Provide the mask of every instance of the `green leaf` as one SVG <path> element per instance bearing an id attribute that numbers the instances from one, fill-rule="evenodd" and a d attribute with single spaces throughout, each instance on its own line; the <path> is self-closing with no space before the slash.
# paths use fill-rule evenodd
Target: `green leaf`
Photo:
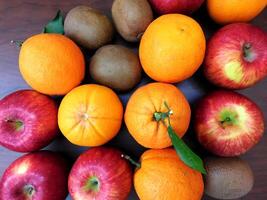
<path id="1" fill-rule="evenodd" d="M 64 34 L 64 32 L 63 17 L 60 10 L 59 9 L 54 19 L 47 24 L 44 28 L 43 32 L 46 33 L 53 33 Z"/>
<path id="2" fill-rule="evenodd" d="M 180 157 L 181 160 L 187 165 L 193 169 L 194 169 L 204 174 L 206 174 L 206 171 L 204 167 L 202 159 L 198 156 L 185 144 L 183 140 L 179 138 L 171 126 L 172 125 L 169 125 L 167 131 L 168 129 L 169 138 L 170 136 L 173 145 L 177 153 Z"/>

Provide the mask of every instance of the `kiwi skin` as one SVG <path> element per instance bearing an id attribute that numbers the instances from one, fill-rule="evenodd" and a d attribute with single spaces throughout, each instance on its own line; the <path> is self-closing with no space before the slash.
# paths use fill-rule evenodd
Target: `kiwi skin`
<path id="1" fill-rule="evenodd" d="M 80 45 L 85 47 L 89 49 L 96 49 L 108 43 L 113 39 L 114 29 L 112 24 L 108 17 L 103 14 L 97 10 L 87 6 L 82 5 L 74 8 L 70 10 L 66 16 L 64 24 L 64 30 L 66 35 Z"/>
<path id="2" fill-rule="evenodd" d="M 101 84 L 109 87 L 118 91 L 126 91 L 132 88 L 140 81 L 141 77 L 141 71 L 142 73 L 140 62 L 138 56 L 128 48 L 118 45 L 106 45 L 97 50 L 95 54 L 91 59 L 89 68 L 90 74 L 95 81 Z"/>
<path id="3" fill-rule="evenodd" d="M 205 160 L 205 164 L 207 172 L 207 174 L 205 177 L 205 192 L 207 195 L 217 199 L 235 199 L 240 198 L 244 196 L 250 192 L 253 187 L 254 182 L 254 178 L 252 170 L 247 162 L 236 157 L 230 158 L 226 158 L 210 157 Z"/>
<path id="4" fill-rule="evenodd" d="M 140 40 L 142 35 L 148 26 L 153 20 L 153 13 L 151 8 L 150 5 L 147 0 L 116 0 L 113 2 L 112 9 L 112 16 L 117 30 L 123 38 L 127 41 L 132 42 L 136 42 Z"/>

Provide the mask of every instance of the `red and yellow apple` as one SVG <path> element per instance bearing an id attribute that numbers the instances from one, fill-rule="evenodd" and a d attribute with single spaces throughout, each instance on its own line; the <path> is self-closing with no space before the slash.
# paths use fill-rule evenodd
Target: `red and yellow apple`
<path id="1" fill-rule="evenodd" d="M 253 147 L 257 143 L 258 143 L 264 132 L 264 122 L 263 115 L 259 107 L 253 102 L 246 97 L 233 91 L 228 91 L 220 90 L 211 93 L 202 99 L 197 106 L 195 113 L 195 120 L 194 125 L 198 140 L 205 148 L 214 154 L 221 156 L 237 156 L 244 153 Z"/>
<path id="2" fill-rule="evenodd" d="M 32 90 L 20 90 L 12 93 L 0 100 L 0 144 L 5 147 L 11 150 L 21 152 L 29 152 L 38 150 L 46 146 L 58 135 L 57 114 L 58 109 L 56 104 L 53 99 L 47 96 Z"/>
<path id="3" fill-rule="evenodd" d="M 87 199 L 102 200 L 125 200 L 129 194 L 131 189 L 132 181 L 132 175 L 131 168 L 128 162 L 122 157 L 122 153 L 120 151 L 113 148 L 105 147 L 96 147 L 88 150 L 79 156 L 77 160 L 74 164 L 72 168 L 70 173 L 68 182 L 69 192 L 73 200 L 83 200 Z"/>
<path id="4" fill-rule="evenodd" d="M 205 1 L 203 0 L 149 0 L 152 6 L 157 13 L 162 15 L 164 14 L 175 13 L 186 14 L 190 14 L 199 9 L 202 4 Z"/>
<path id="5" fill-rule="evenodd" d="M 204 73 L 208 80 L 217 86 L 230 89 L 242 89 L 251 86 L 267 76 L 267 33 L 260 29 L 260 28 L 250 24 L 242 23 L 234 23 L 226 26 L 222 28 L 212 36 L 208 43 L 204 65 Z"/>
<path id="6" fill-rule="evenodd" d="M 67 187 L 68 175 L 69 168 L 66 162 L 59 154 L 48 151 L 41 151 L 28 154 L 21 157 L 16 160 L 8 167 L 4 173 L 0 182 L 0 199 L 3 200 L 65 200 L 68 193 Z"/>

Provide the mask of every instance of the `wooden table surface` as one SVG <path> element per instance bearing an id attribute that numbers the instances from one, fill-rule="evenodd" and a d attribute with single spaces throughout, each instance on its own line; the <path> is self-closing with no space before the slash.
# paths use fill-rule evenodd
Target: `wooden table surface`
<path id="1" fill-rule="evenodd" d="M 64 14 L 76 5 L 84 4 L 99 9 L 111 17 L 110 11 L 112 0 L 44 0 L 40 1 L 36 0 L 0 0 L 0 98 L 14 91 L 21 89 L 29 88 L 20 75 L 18 68 L 18 58 L 19 48 L 10 44 L 10 40 L 23 40 L 32 35 L 41 32 L 44 25 L 53 17 L 58 9 L 62 10 Z M 253 190 L 246 196 L 240 199 L 245 200 L 267 200 L 267 135 L 265 134 L 259 144 L 242 157 L 250 163 L 255 175 L 255 184 Z M 195 102 L 208 92 L 215 89 L 203 77 L 200 69 L 193 77 L 177 85 L 185 94 L 194 109 Z M 109 144 L 120 148 L 127 153 L 137 159 L 145 149 L 139 146 L 130 136 L 124 125 L 117 137 L 112 140 Z M 267 78 L 256 85 L 248 89 L 237 91 L 249 97 L 257 103 L 267 117 Z M 61 136 L 46 148 L 56 151 L 63 152 L 72 163 L 78 155 L 87 148 L 81 148 L 71 144 Z M 193 17 L 201 24 L 208 39 L 212 33 L 220 27 L 211 21 L 207 15 L 204 5 Z M 22 155 L 19 153 L 15 153 L 0 146 L 0 177 L 12 161 Z M 196 151 L 203 156 L 208 155 L 196 141 L 192 128 L 191 127 L 185 137 L 185 141 Z M 267 9 L 251 23 L 258 25 L 267 31 Z M 116 35 L 114 42 L 130 47 L 136 51 L 139 44 L 129 44 L 122 40 L 120 36 Z M 124 104 L 126 103 L 130 93 L 125 93 L 119 95 Z M 134 200 L 138 199 L 133 190 L 129 198 L 130 200 Z M 139 85 L 152 81 L 144 75 L 143 82 Z M 94 52 L 84 51 L 88 59 Z M 211 198 L 204 196 L 203 200 L 211 200 Z M 85 80 L 86 84 L 91 80 Z M 267 124 L 267 118 L 265 118 L 265 123 Z"/>

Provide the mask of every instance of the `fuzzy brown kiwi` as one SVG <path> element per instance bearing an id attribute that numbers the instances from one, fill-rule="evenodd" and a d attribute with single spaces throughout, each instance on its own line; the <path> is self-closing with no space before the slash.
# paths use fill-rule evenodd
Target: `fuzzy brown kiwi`
<path id="1" fill-rule="evenodd" d="M 226 158 L 210 157 L 205 160 L 205 164 L 207 172 L 207 174 L 205 177 L 205 193 L 210 196 L 217 199 L 233 199 L 240 198 L 244 196 L 252 189 L 254 182 L 254 178 L 252 170 L 247 162 L 236 157 L 232 158 Z"/>
<path id="2" fill-rule="evenodd" d="M 64 24 L 64 28 L 65 34 L 80 45 L 85 47 L 89 49 L 96 49 L 110 42 L 112 39 L 114 33 L 114 29 L 112 24 L 108 17 L 104 15 L 99 11 L 87 6 L 82 5 L 74 8 L 70 10 L 66 16 Z"/>
<path id="3" fill-rule="evenodd" d="M 103 85 L 105 85 L 113 89 L 120 91 L 124 91 L 128 90 L 132 88 L 140 81 L 141 77 L 141 67 L 138 56 L 128 48 L 118 45 L 107 45 L 107 46 L 100 47 L 92 58 L 89 66 L 90 74 L 95 81 Z"/>
<path id="4" fill-rule="evenodd" d="M 148 26 L 152 21 L 153 19 L 153 15 L 152 10 L 147 0 L 116 0 L 113 2 L 112 9 L 112 16 L 117 30 L 123 38 L 127 41 L 132 42 L 136 42 L 140 40 L 142 35 Z"/>

